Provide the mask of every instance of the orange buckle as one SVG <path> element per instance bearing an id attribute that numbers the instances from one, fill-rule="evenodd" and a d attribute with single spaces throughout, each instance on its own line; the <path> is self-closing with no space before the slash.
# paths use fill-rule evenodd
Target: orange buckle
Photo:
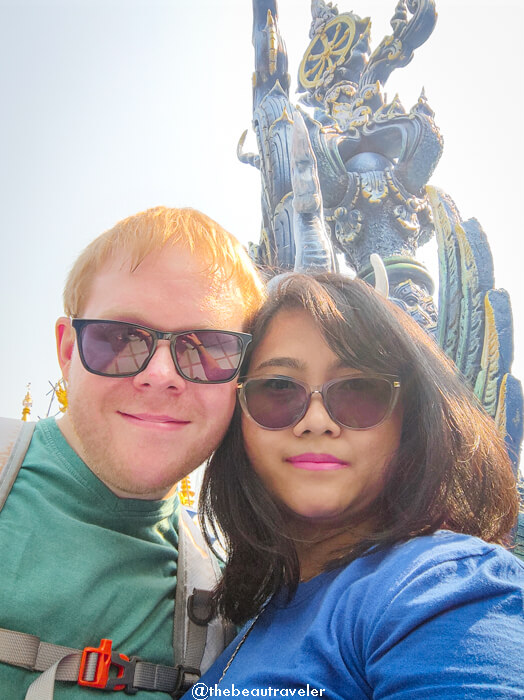
<path id="1" fill-rule="evenodd" d="M 127 671 L 130 670 L 130 665 L 134 668 L 134 664 L 130 664 L 130 660 L 125 654 L 112 653 L 112 640 L 106 639 L 102 639 L 99 648 L 86 647 L 83 651 L 80 666 L 78 678 L 78 685 L 102 689 L 123 690 L 132 688 L 132 682 Z M 98 656 L 93 680 L 89 680 L 85 678 L 86 665 L 90 659 L 90 654 L 97 654 Z M 109 677 L 111 666 L 118 668 L 117 675 L 113 677 Z M 118 680 L 124 680 L 124 683 L 119 683 Z"/>

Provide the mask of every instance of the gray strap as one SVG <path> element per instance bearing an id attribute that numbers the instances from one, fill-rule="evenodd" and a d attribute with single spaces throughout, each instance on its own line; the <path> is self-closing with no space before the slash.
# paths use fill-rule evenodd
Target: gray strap
<path id="1" fill-rule="evenodd" d="M 134 687 L 139 688 L 153 689 L 163 692 L 170 693 L 174 693 L 175 690 L 179 690 L 181 695 L 189 689 L 192 685 L 198 681 L 200 674 L 197 669 L 193 669 L 194 673 L 189 669 L 181 669 L 178 667 L 168 667 L 145 662 L 137 661 L 134 676 Z"/>
<path id="2" fill-rule="evenodd" d="M 20 666 L 33 671 L 43 671 L 47 669 L 53 664 L 61 660 L 67 655 L 75 653 L 80 654 L 79 650 L 63 646 L 56 645 L 43 642 L 36 636 L 0 628 L 0 662 Z M 79 658 L 76 663 L 72 663 L 62 668 L 57 676 L 57 680 L 75 680 L 78 675 L 80 664 Z"/>
<path id="3" fill-rule="evenodd" d="M 53 700 L 53 692 L 55 680 L 76 681 L 80 666 L 81 652 L 71 648 L 42 642 L 36 636 L 0 628 L 0 662 L 23 667 L 32 671 L 45 671 L 29 687 L 26 696 L 26 700 Z"/>
<path id="4" fill-rule="evenodd" d="M 0 628 L 0 662 L 22 667 L 28 670 L 41 673 L 28 688 L 25 700 L 52 700 L 55 680 L 77 682 L 82 655 L 81 650 L 43 642 L 36 636 Z M 200 676 L 198 669 L 174 667 L 170 667 L 138 660 L 130 660 L 124 681 L 133 689 L 151 690 L 169 693 L 175 693 L 174 697 L 180 697 Z M 89 655 L 82 675 L 85 680 L 94 680 L 99 659 L 97 652 Z M 116 679 L 116 686 L 120 684 Z"/>
<path id="5" fill-rule="evenodd" d="M 180 696 L 188 690 L 198 679 L 200 675 L 197 671 L 193 674 L 187 672 L 182 675 L 178 668 L 164 666 L 146 662 L 137 661 L 130 679 L 133 690 L 152 690 L 171 694 L 176 690 L 180 690 Z M 76 681 L 80 664 L 81 652 L 74 652 L 57 661 L 36 679 L 28 689 L 25 700 L 53 700 L 54 694 L 54 685 L 56 680 L 63 680 Z M 93 654 L 91 668 L 88 662 L 84 676 L 88 679 L 93 679 L 96 671 L 97 657 Z M 70 674 L 69 670 L 76 666 L 76 673 Z M 67 668 L 69 677 L 65 678 Z M 115 682 L 119 685 L 118 678 Z"/>
<path id="6" fill-rule="evenodd" d="M 73 652 L 63 657 L 61 660 L 57 661 L 44 672 L 39 675 L 29 687 L 25 696 L 25 700 L 53 700 L 55 680 L 76 680 L 81 656 L 80 652 Z M 64 671 L 68 670 L 76 664 L 76 675 L 71 678 L 63 678 Z"/>
<path id="7" fill-rule="evenodd" d="M 185 656 L 182 665 L 200 669 L 206 644 L 208 631 L 207 624 L 197 624 L 188 615 L 187 626 L 187 634 Z M 191 602 L 189 597 L 187 603 Z M 192 595 L 195 595 L 196 588 Z"/>
<path id="8" fill-rule="evenodd" d="M 203 609 L 209 604 L 212 591 L 218 582 L 220 571 L 199 528 L 195 525 L 186 509 L 181 507 L 178 525 L 179 540 L 178 545 L 177 579 L 173 636 L 173 646 L 175 657 L 175 663 L 205 671 L 224 648 L 224 633 L 221 623 L 215 620 L 209 625 L 209 617 Z M 188 607 L 193 606 L 195 614 L 189 614 Z"/>
<path id="9" fill-rule="evenodd" d="M 35 425 L 33 422 L 27 423 L 20 420 L 5 418 L 0 419 L 0 510 L 1 510 L 10 492 L 26 453 L 30 443 Z"/>
<path id="10" fill-rule="evenodd" d="M 175 662 L 185 666 L 187 665 L 199 669 L 205 647 L 207 635 L 206 627 L 199 627 L 190 620 L 187 613 L 187 603 L 190 593 L 190 586 L 191 564 L 187 561 L 191 554 L 191 532 L 187 521 L 188 515 L 186 510 L 181 508 L 179 517 L 178 532 L 179 539 L 178 546 L 177 579 L 173 633 L 173 646 Z"/>
<path id="11" fill-rule="evenodd" d="M 185 604 L 185 589 L 184 582 L 187 565 L 185 561 L 185 543 L 184 538 L 181 532 L 182 528 L 180 515 L 178 527 L 178 548 L 177 571 L 177 580 L 175 596 L 174 618 L 173 623 L 173 638 L 172 643 L 174 655 L 174 663 L 183 663 L 185 651 L 185 614 L 184 610 Z"/>

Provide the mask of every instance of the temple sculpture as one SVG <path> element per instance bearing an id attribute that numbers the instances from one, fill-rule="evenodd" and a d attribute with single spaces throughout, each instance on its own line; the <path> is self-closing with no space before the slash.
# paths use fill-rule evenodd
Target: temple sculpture
<path id="1" fill-rule="evenodd" d="M 371 19 L 344 12 L 323 0 L 312 0 L 310 40 L 300 64 L 298 79 L 299 103 L 290 102 L 287 52 L 279 30 L 276 0 L 253 0 L 253 43 L 255 51 L 255 70 L 253 78 L 253 125 L 259 153 L 244 153 L 245 131 L 237 147 L 240 160 L 260 169 L 262 188 L 262 223 L 259 243 L 250 245 L 250 253 L 268 278 L 289 270 L 338 270 L 342 264 L 352 274 L 381 287 L 384 292 L 429 332 L 454 362 L 505 435 L 516 473 L 523 432 L 523 396 L 520 382 L 511 374 L 513 335 L 510 299 L 505 291 L 494 288 L 493 261 L 486 235 L 475 218 L 463 221 L 451 197 L 428 183 L 442 154 L 443 141 L 424 91 L 408 112 L 397 96 L 388 102 L 383 89 L 391 72 L 410 63 L 416 49 L 430 37 L 436 22 L 435 0 L 398 0 L 391 21 L 392 32 L 371 51 Z M 417 248 L 435 236 L 439 259 L 439 302 L 434 301 L 434 283 L 426 267 L 416 259 Z M 524 521 L 514 550 L 524 556 Z"/>

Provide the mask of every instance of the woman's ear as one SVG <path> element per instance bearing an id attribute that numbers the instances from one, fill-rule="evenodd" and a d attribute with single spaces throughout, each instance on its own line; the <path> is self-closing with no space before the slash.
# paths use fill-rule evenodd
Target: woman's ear
<path id="1" fill-rule="evenodd" d="M 65 317 L 60 317 L 57 321 L 55 327 L 55 331 L 58 361 L 64 378 L 67 382 L 71 360 L 75 342 L 75 333 L 69 318 Z"/>

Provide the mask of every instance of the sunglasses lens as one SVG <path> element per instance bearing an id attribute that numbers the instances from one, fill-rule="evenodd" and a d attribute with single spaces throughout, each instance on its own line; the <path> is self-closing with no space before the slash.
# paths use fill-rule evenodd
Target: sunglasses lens
<path id="1" fill-rule="evenodd" d="M 377 378 L 356 377 L 340 381 L 329 386 L 326 393 L 326 400 L 329 411 L 334 419 L 345 427 L 356 429 L 367 429 L 379 424 L 387 414 L 391 404 L 392 394 L 392 387 L 387 379 Z"/>
<path id="2" fill-rule="evenodd" d="M 150 356 L 154 341 L 152 336 L 146 331 L 135 326 L 119 322 L 99 322 L 86 324 L 82 329 L 79 339 L 85 364 L 92 371 L 109 376 L 123 376 L 138 373 Z"/>
<path id="3" fill-rule="evenodd" d="M 272 378 L 249 379 L 244 385 L 244 399 L 250 415 L 260 426 L 269 429 L 280 429 L 288 427 L 296 423 L 303 414 L 308 401 L 308 393 L 304 387 L 287 378 Z"/>
<path id="4" fill-rule="evenodd" d="M 236 335 L 219 331 L 195 331 L 176 338 L 175 348 L 176 358 L 181 375 L 187 379 L 202 383 L 231 381 L 237 373 L 242 360 L 243 350 L 242 340 Z"/>

